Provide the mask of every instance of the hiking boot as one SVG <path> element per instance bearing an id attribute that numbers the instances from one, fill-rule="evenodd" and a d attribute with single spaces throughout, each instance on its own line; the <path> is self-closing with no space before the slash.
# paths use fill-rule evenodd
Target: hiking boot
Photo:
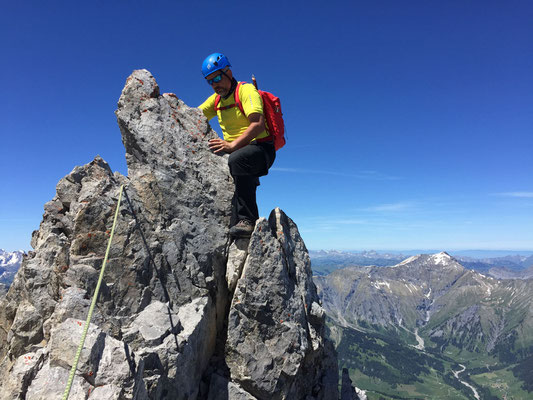
<path id="1" fill-rule="evenodd" d="M 236 237 L 250 237 L 254 229 L 255 224 L 248 220 L 240 220 L 237 224 L 230 228 L 229 232 L 231 236 Z"/>

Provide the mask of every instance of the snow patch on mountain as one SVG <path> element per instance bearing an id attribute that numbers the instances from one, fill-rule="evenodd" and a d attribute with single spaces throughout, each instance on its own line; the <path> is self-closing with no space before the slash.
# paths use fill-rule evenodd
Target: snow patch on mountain
<path id="1" fill-rule="evenodd" d="M 20 267 L 25 252 L 21 251 L 8 252 L 3 249 L 0 249 L 0 283 L 3 283 L 9 286 L 12 282 L 16 273 Z"/>
<path id="2" fill-rule="evenodd" d="M 0 249 L 0 267 L 8 267 L 19 264 L 21 263 L 24 253 L 22 250 L 12 252 L 8 252 L 3 249 Z"/>
<path id="3" fill-rule="evenodd" d="M 381 289 L 382 286 L 386 286 L 387 287 L 389 292 L 392 292 L 389 283 L 384 281 L 376 281 L 378 282 L 373 282 L 373 286 L 377 289 Z"/>
<path id="4" fill-rule="evenodd" d="M 441 264 L 446 265 L 455 260 L 451 256 L 445 252 L 441 252 L 431 256 L 430 259 L 432 261 L 436 264 Z"/>

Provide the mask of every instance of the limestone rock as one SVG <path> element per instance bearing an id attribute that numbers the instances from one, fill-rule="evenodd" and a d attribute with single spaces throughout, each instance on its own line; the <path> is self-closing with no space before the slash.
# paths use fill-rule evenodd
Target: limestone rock
<path id="1" fill-rule="evenodd" d="M 38 371 L 42 368 L 42 364 L 44 359 L 43 350 L 41 349 L 36 352 L 29 353 L 19 356 L 14 362 L 11 368 L 11 372 L 2 383 L 2 392 L 10 393 L 13 398 L 23 398 L 25 394 L 30 382 L 33 381 Z"/>
<path id="2" fill-rule="evenodd" d="M 62 398 L 68 379 L 69 371 L 59 366 L 52 366 L 47 362 L 39 371 L 34 379 L 32 380 L 25 396 L 25 400 L 45 400 Z M 82 400 L 86 399 L 91 387 L 81 376 L 75 376 L 69 396 L 69 400 Z M 9 398 L 6 393 L 3 393 L 4 398 Z"/>
<path id="3" fill-rule="evenodd" d="M 269 221 L 263 218 L 258 221 L 251 238 L 242 277 L 238 282 L 231 306 L 228 323 L 228 339 L 226 345 L 226 363 L 230 370 L 231 379 L 252 395 L 261 399 L 302 399 L 308 396 L 319 399 L 338 399 L 336 365 L 327 365 L 324 342 L 324 332 L 325 324 L 323 311 L 318 304 L 319 300 L 312 278 L 309 257 L 295 224 L 280 210 L 276 209 L 271 214 Z"/>
<path id="4" fill-rule="evenodd" d="M 229 400 L 257 400 L 257 398 L 253 396 L 249 393 L 242 389 L 239 385 L 234 382 L 215 373 L 211 378 L 211 383 L 209 391 L 209 395 L 208 400 L 228 399 Z"/>
<path id="5" fill-rule="evenodd" d="M 104 385 L 102 386 L 98 386 L 92 390 L 91 390 L 89 395 L 88 400 L 98 400 L 102 399 L 109 400 L 119 400 L 124 397 L 122 397 L 123 391 L 119 386 L 113 385 Z"/>
<path id="6" fill-rule="evenodd" d="M 229 292 L 234 292 L 237 282 L 241 275 L 247 255 L 249 240 L 240 238 L 242 239 L 237 239 L 230 244 L 226 272 L 226 279 L 228 286 Z"/>
<path id="7" fill-rule="evenodd" d="M 225 392 L 230 399 L 337 399 L 336 355 L 324 334 L 324 313 L 312 282 L 308 255 L 295 224 L 277 209 L 268 220 L 260 220 L 251 239 L 232 243 L 228 258 L 228 233 L 233 185 L 225 157 L 210 152 L 206 141 L 217 136 L 199 109 L 189 107 L 173 94 L 160 94 L 158 84 L 147 70 L 137 70 L 128 78 L 119 100 L 116 114 L 126 152 L 128 178 L 114 172 L 101 157 L 75 169 L 58 183 L 55 197 L 45 205 L 41 226 L 32 236 L 33 251 L 26 256 L 10 288 L 0 304 L 0 400 L 16 398 L 41 399 L 62 397 L 102 266 L 121 185 L 125 190 L 102 284 L 69 399 L 213 399 Z"/>

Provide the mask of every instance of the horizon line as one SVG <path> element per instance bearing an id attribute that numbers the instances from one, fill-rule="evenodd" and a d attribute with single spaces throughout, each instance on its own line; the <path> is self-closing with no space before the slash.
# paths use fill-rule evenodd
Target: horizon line
<path id="1" fill-rule="evenodd" d="M 533 253 L 533 249 L 482 249 L 478 248 L 458 249 L 449 249 L 443 250 L 427 248 L 425 249 L 418 249 L 414 248 L 408 249 L 358 249 L 336 248 L 308 248 L 308 251 L 328 251 L 351 252 L 372 252 L 370 251 L 379 252 L 418 252 L 422 251 L 429 252 L 511 252 L 515 253 L 520 252 L 526 252 Z"/>

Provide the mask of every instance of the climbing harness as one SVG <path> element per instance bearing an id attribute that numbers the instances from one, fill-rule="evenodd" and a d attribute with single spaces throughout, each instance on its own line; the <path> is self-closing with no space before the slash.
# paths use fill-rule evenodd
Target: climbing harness
<path id="1" fill-rule="evenodd" d="M 79 360 L 84 344 L 90 323 L 97 299 L 103 278 L 108 257 L 113 237 L 121 201 L 124 185 L 121 185 L 112 227 L 104 259 L 95 291 L 89 310 L 89 312 L 85 324 L 82 335 L 68 379 L 66 388 L 63 395 L 63 400 L 67 400 L 70 392 Z"/>

